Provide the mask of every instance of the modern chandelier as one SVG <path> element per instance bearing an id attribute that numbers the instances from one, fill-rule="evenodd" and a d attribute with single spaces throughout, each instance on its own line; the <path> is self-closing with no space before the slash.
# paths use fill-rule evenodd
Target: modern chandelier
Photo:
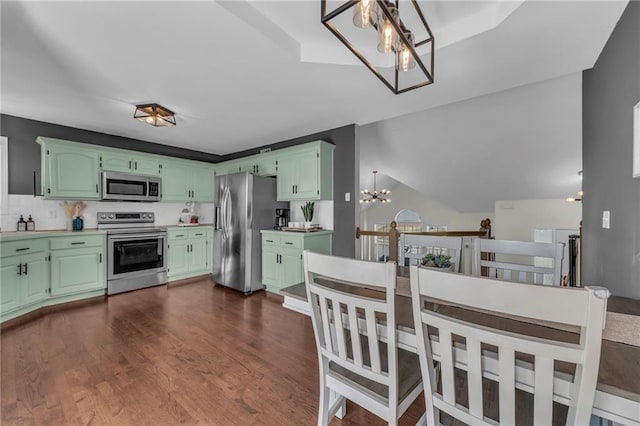
<path id="1" fill-rule="evenodd" d="M 134 114 L 134 118 L 140 121 L 155 127 L 176 126 L 175 114 L 167 108 L 155 103 L 149 104 L 137 105 Z"/>
<path id="2" fill-rule="evenodd" d="M 327 11 L 327 0 L 321 0 L 321 22 L 396 95 L 434 83 L 434 37 L 416 0 L 404 0 L 405 7 L 400 13 L 400 0 L 394 2 L 386 0 L 350 0 L 342 3 L 331 11 Z M 353 10 L 351 20 L 348 12 L 349 8 Z M 426 66 L 421 57 L 425 57 L 427 61 Z M 365 34 L 362 29 L 368 30 Z"/>
<path id="3" fill-rule="evenodd" d="M 364 198 L 360 200 L 360 203 L 374 203 L 377 201 L 383 203 L 388 203 L 392 201 L 384 196 L 389 195 L 391 191 L 386 189 L 382 189 L 379 193 L 377 190 L 376 185 L 376 176 L 379 171 L 373 171 L 374 177 L 374 189 L 372 193 L 367 189 L 361 190 L 361 195 L 362 193 Z"/>

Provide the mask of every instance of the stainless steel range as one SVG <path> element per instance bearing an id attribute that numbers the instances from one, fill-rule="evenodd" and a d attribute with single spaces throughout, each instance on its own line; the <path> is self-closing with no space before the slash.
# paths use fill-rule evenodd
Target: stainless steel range
<path id="1" fill-rule="evenodd" d="M 108 266 L 107 281 L 107 294 L 114 294 L 166 283 L 167 279 L 167 253 L 166 229 L 154 226 L 155 217 L 153 212 L 97 212 L 98 229 L 107 229 L 107 262 Z"/>

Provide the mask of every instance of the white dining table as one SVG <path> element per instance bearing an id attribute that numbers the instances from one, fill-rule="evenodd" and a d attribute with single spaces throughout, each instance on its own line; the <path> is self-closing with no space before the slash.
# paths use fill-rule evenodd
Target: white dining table
<path id="1" fill-rule="evenodd" d="M 599 376 L 592 414 L 616 424 L 640 426 L 640 337 L 632 333 L 619 333 L 609 330 L 610 338 L 603 338 Z M 482 312 L 451 306 L 440 305 L 440 309 L 448 310 L 461 318 L 485 321 L 487 325 L 507 329 L 514 326 L 520 331 L 524 328 L 541 337 L 560 338 L 566 336 L 568 341 L 575 336 L 571 329 L 551 327 L 551 324 L 538 324 L 524 323 L 515 318 L 499 317 Z M 414 352 L 416 351 L 416 339 L 413 322 L 409 281 L 401 271 L 398 277 L 396 292 L 396 315 L 398 347 Z M 516 388 L 533 393 L 534 376 L 532 364 L 525 360 L 518 360 L 516 367 Z M 565 371 L 556 371 L 554 383 L 554 401 L 567 405 L 571 387 L 571 374 Z M 305 291 L 303 282 L 295 289 L 290 289 L 289 297 L 294 291 L 299 297 L 293 304 L 290 296 L 288 301 L 286 292 L 284 306 L 302 313 L 309 315 L 308 301 L 304 300 Z M 483 353 L 483 376 L 494 380 L 498 375 L 497 354 L 486 349 Z M 455 348 L 456 367 L 466 371 L 466 351 L 463 343 L 458 343 Z M 384 295 L 377 289 L 359 288 L 354 291 L 373 297 Z M 431 338 L 434 359 L 438 360 L 440 351 L 438 340 L 436 336 Z M 327 286 L 336 287 L 345 291 L 352 291 L 353 287 L 334 282 L 326 281 Z M 616 326 L 609 319 L 609 315 L 616 312 L 608 312 L 608 327 Z M 640 315 L 631 315 L 637 320 L 640 326 Z M 631 326 L 626 322 L 626 327 L 633 328 L 635 323 L 631 322 Z M 637 309 L 640 314 L 640 301 L 637 301 Z M 384 328 L 380 326 L 379 333 L 384 334 Z M 640 328 L 635 329 L 640 333 Z"/>

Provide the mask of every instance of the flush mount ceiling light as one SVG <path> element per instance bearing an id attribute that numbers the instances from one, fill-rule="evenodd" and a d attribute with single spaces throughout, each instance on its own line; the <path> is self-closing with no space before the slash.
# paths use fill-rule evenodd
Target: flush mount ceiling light
<path id="1" fill-rule="evenodd" d="M 403 0 L 404 8 L 400 12 L 400 0 L 393 2 L 385 0 L 350 0 L 339 4 L 331 11 L 327 11 L 327 3 L 337 3 L 330 0 L 321 0 L 321 22 L 396 95 L 433 83 L 434 57 L 434 37 L 416 0 Z M 427 58 L 427 65 L 422 61 L 421 57 Z M 348 13 L 348 9 L 352 9 L 352 14 Z"/>
<path id="2" fill-rule="evenodd" d="M 376 186 L 376 179 L 377 171 L 373 171 L 374 177 L 374 189 L 372 193 L 367 189 L 361 190 L 361 194 L 363 194 L 364 198 L 360 200 L 360 203 L 371 203 L 377 201 L 383 203 L 388 203 L 392 201 L 384 196 L 390 194 L 390 190 L 383 189 L 379 192 L 377 191 Z"/>
<path id="3" fill-rule="evenodd" d="M 142 122 L 146 123 L 155 127 L 174 126 L 176 125 L 175 115 L 172 111 L 158 104 L 153 103 L 153 104 L 136 105 L 136 110 L 134 114 L 134 118 Z"/>

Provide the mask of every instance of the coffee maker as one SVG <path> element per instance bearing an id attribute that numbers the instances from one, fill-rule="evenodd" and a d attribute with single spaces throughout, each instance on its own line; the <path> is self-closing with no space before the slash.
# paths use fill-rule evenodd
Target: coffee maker
<path id="1" fill-rule="evenodd" d="M 276 209 L 276 220 L 274 228 L 276 230 L 283 230 L 281 229 L 288 226 L 289 216 L 289 209 Z"/>

